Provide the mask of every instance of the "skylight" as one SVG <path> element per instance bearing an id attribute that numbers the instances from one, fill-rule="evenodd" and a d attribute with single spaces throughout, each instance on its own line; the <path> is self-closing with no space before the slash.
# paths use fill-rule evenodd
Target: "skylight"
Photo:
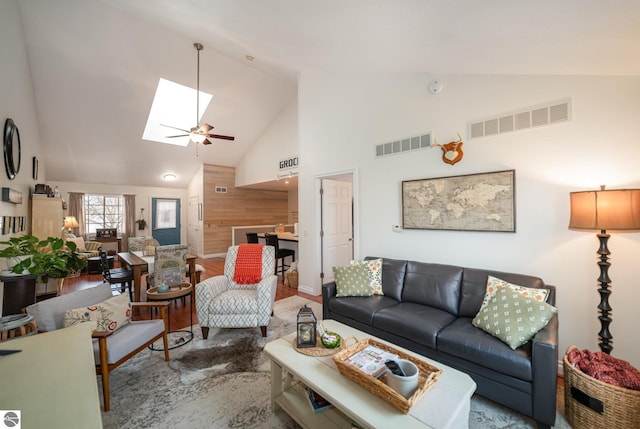
<path id="1" fill-rule="evenodd" d="M 190 129 L 197 126 L 212 98 L 211 94 L 200 91 L 199 106 L 200 116 L 196 124 L 196 90 L 192 88 L 160 78 L 142 138 L 142 139 L 152 141 L 183 146 L 187 146 L 189 142 L 189 137 L 166 138 L 167 136 L 187 134 Z M 185 132 L 170 127 L 179 128 L 188 132 Z M 162 126 L 161 124 L 170 126 Z"/>

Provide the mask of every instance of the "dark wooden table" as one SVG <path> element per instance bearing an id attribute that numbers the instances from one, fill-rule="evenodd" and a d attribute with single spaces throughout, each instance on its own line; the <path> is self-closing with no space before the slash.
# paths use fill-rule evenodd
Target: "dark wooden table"
<path id="1" fill-rule="evenodd" d="M 147 261 L 141 257 L 132 252 L 120 252 L 118 255 L 120 262 L 123 267 L 132 269 L 134 277 L 134 289 L 133 293 L 134 301 L 139 302 L 140 298 L 142 275 L 148 272 L 149 270 Z M 189 267 L 189 275 L 192 286 L 196 284 L 196 275 L 195 266 L 196 256 L 191 255 L 187 255 L 187 263 Z"/>

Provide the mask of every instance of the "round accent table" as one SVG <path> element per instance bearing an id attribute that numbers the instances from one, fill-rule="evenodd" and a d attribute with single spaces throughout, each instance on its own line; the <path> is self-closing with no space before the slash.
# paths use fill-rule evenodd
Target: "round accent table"
<path id="1" fill-rule="evenodd" d="M 6 341 L 21 336 L 27 336 L 37 334 L 37 324 L 33 316 L 26 314 L 18 314 L 16 315 L 10 315 L 0 318 L 0 341 Z"/>

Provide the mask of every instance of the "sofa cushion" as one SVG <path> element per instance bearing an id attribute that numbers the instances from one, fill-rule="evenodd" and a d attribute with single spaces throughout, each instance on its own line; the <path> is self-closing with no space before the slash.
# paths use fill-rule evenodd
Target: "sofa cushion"
<path id="1" fill-rule="evenodd" d="M 557 312 L 556 308 L 544 302 L 539 302 L 533 297 L 521 295 L 519 291 L 507 287 L 499 289 L 472 321 L 473 325 L 478 327 L 502 340 L 514 350 L 528 341 L 540 330 L 545 327 L 550 320 Z"/>
<path id="2" fill-rule="evenodd" d="M 379 310 L 373 316 L 373 327 L 398 335 L 430 348 L 436 349 L 436 339 L 438 334 L 443 328 L 451 323 L 455 320 L 455 316 L 446 311 L 441 310 L 436 308 L 414 303 L 401 302 L 397 305 Z"/>
<path id="3" fill-rule="evenodd" d="M 354 265 L 356 266 L 340 267 L 333 267 L 333 271 L 337 288 L 336 297 L 360 296 L 370 296 L 373 294 L 369 285 L 368 268 L 364 265 Z"/>
<path id="4" fill-rule="evenodd" d="M 363 265 L 367 268 L 368 272 L 369 284 L 373 294 L 376 295 L 383 295 L 382 286 L 382 259 L 373 259 L 371 260 L 360 261 L 352 260 L 350 263 L 351 266 L 358 265 Z"/>
<path id="5" fill-rule="evenodd" d="M 532 381 L 531 352 L 531 347 L 526 345 L 514 351 L 502 341 L 483 331 L 473 326 L 471 318 L 458 318 L 454 322 L 442 329 L 437 338 L 438 351 L 464 359 L 495 371 L 527 381 Z"/>
<path id="6" fill-rule="evenodd" d="M 405 280 L 402 296 L 402 302 L 411 302 L 437 308 L 448 312 L 454 315 L 458 315 L 458 309 L 463 268 L 455 266 L 415 262 L 408 262 L 406 271 Z"/>
<path id="7" fill-rule="evenodd" d="M 99 252 L 99 250 L 102 245 L 102 243 L 101 242 L 93 241 L 86 241 L 85 243 L 85 247 L 86 251 L 97 252 Z"/>
<path id="8" fill-rule="evenodd" d="M 85 250 L 85 242 L 83 238 L 81 237 L 76 237 L 72 238 L 69 238 L 64 241 L 75 243 L 76 247 L 76 251 L 80 252 L 84 252 Z"/>
<path id="9" fill-rule="evenodd" d="M 508 287 L 524 296 L 529 296 L 540 302 L 545 302 L 549 293 L 548 289 L 529 288 L 522 286 L 513 284 L 501 279 L 492 276 L 488 276 L 486 291 L 481 307 L 484 307 L 500 288 Z"/>
<path id="10" fill-rule="evenodd" d="M 330 299 L 328 303 L 322 304 L 327 306 L 332 313 L 338 314 L 363 323 L 371 325 L 374 315 L 382 309 L 397 305 L 398 301 L 388 297 L 379 295 L 380 296 L 362 297 L 346 297 Z"/>
<path id="11" fill-rule="evenodd" d="M 474 318 L 482 306 L 482 302 L 486 292 L 487 281 L 489 276 L 497 277 L 511 283 L 531 288 L 544 288 L 546 284 L 538 277 L 504 272 L 470 268 L 464 268 L 461 289 L 461 295 L 458 316 Z M 546 302 L 553 303 L 549 298 Z"/>
<path id="12" fill-rule="evenodd" d="M 398 301 L 402 301 L 402 293 L 406 271 L 407 261 L 405 260 L 397 260 L 388 258 L 370 257 L 366 257 L 365 260 L 382 259 L 382 288 L 384 295 L 388 296 Z"/>

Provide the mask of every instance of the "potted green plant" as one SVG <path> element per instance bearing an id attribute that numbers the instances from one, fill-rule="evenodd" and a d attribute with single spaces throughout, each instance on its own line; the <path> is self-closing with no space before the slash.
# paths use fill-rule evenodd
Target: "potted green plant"
<path id="1" fill-rule="evenodd" d="M 145 219 L 139 219 L 135 221 L 137 223 L 138 227 L 139 230 L 143 230 L 147 227 L 147 223 Z"/>
<path id="2" fill-rule="evenodd" d="M 140 211 L 140 218 L 134 222 L 138 225 L 138 229 L 140 230 L 142 230 L 146 229 L 147 225 L 147 223 L 143 216 L 144 210 L 144 208 L 141 208 Z"/>
<path id="3" fill-rule="evenodd" d="M 60 238 L 53 237 L 49 237 L 45 240 L 38 240 L 37 237 L 27 235 L 17 238 L 12 242 L 13 238 L 9 240 L 10 246 L 0 251 L 0 255 L 14 253 L 17 248 L 21 248 L 28 252 L 23 260 L 12 267 L 11 271 L 15 273 L 20 274 L 27 272 L 38 277 L 39 281 L 46 283 L 49 278 L 64 278 L 79 272 L 86 266 L 87 261 L 79 257 L 76 252 L 76 243 L 69 241 L 66 242 Z"/>
<path id="4" fill-rule="evenodd" d="M 39 242 L 38 238 L 30 235 L 25 235 L 18 237 L 12 237 L 7 241 L 0 242 L 0 245 L 7 246 L 0 251 L 0 257 L 7 258 L 7 268 L 12 271 L 13 267 L 24 260 L 30 255 L 34 254 L 36 251 L 36 246 Z"/>

